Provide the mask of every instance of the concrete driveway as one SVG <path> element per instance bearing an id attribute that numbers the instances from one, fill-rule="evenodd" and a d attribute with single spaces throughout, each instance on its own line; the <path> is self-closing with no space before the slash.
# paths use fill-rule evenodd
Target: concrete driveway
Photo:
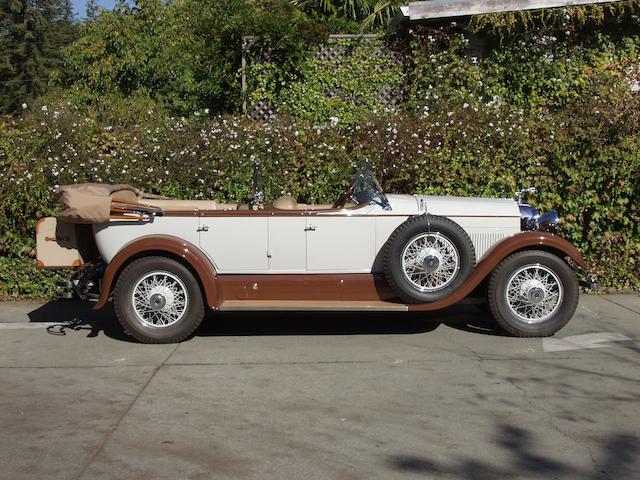
<path id="1" fill-rule="evenodd" d="M 640 479 L 640 296 L 582 296 L 577 314 L 567 327 L 550 340 L 505 338 L 479 306 L 459 306 L 437 314 L 407 316 L 403 314 L 223 314 L 209 316 L 194 338 L 179 345 L 140 345 L 123 334 L 109 310 L 95 314 L 79 303 L 0 303 L 0 478 L 12 479 L 211 479 L 215 478 L 332 479 L 456 478 L 475 479 L 536 478 Z"/>

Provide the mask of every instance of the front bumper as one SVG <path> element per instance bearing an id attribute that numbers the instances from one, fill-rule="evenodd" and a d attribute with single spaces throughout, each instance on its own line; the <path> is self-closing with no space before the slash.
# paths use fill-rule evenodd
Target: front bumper
<path id="1" fill-rule="evenodd" d="M 579 285 L 589 290 L 596 291 L 600 290 L 601 285 L 597 278 L 591 274 L 584 268 L 574 264 L 574 269 L 578 275 L 579 281 Z"/>
<path id="2" fill-rule="evenodd" d="M 591 290 L 596 291 L 600 290 L 601 286 L 599 281 L 594 277 L 590 276 L 586 276 L 584 280 L 580 281 L 580 285 L 587 289 Z"/>

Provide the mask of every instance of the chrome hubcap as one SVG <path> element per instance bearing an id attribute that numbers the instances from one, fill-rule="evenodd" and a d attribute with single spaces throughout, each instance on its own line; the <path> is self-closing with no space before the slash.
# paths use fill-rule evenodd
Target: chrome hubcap
<path id="1" fill-rule="evenodd" d="M 440 263 L 440 259 L 435 255 L 427 255 L 423 261 L 423 270 L 427 273 L 432 273 L 436 271 L 439 267 Z"/>
<path id="2" fill-rule="evenodd" d="M 541 322 L 551 317 L 560 307 L 563 297 L 563 288 L 560 279 L 552 270 L 541 264 L 525 265 L 513 273 L 507 282 L 507 288 L 505 294 L 509 308 L 516 317 L 530 324 Z"/>
<path id="3" fill-rule="evenodd" d="M 425 233 L 415 237 L 407 244 L 402 253 L 402 269 L 407 280 L 421 292 L 433 292 L 444 288 L 454 280 L 459 269 L 459 254 L 454 244 L 446 237 L 439 233 Z"/>
<path id="4" fill-rule="evenodd" d="M 156 311 L 162 310 L 165 306 L 167 302 L 166 297 L 159 293 L 156 293 L 150 296 L 150 308 Z"/>
<path id="5" fill-rule="evenodd" d="M 535 286 L 529 288 L 527 293 L 527 297 L 530 303 L 534 304 L 538 304 L 544 300 L 545 296 L 545 292 L 544 288 Z"/>
<path id="6" fill-rule="evenodd" d="M 156 271 L 143 276 L 134 286 L 131 300 L 134 311 L 138 320 L 145 326 L 158 327 L 167 327 L 179 321 L 185 313 L 188 305 L 188 299 L 186 287 L 180 279 L 171 273 L 163 271 Z"/>

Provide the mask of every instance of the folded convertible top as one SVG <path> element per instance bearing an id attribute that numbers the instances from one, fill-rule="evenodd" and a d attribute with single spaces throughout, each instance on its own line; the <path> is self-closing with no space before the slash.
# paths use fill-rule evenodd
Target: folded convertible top
<path id="1" fill-rule="evenodd" d="M 114 218 L 137 220 L 143 219 L 145 215 L 162 212 L 162 209 L 138 203 L 139 198 L 143 197 L 142 192 L 134 187 L 124 184 L 81 183 L 83 184 L 63 185 L 58 188 L 55 193 L 56 200 L 62 204 L 63 208 L 58 214 L 59 219 L 69 223 L 86 224 L 104 223 Z"/>

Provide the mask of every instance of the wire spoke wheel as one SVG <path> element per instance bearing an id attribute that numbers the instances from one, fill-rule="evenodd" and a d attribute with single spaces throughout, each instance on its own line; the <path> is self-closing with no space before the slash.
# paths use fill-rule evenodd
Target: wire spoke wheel
<path id="1" fill-rule="evenodd" d="M 131 296 L 131 302 L 137 320 L 145 326 L 162 328 L 175 324 L 184 316 L 188 306 L 188 299 L 187 290 L 183 282 L 175 275 L 166 271 L 154 271 L 143 276 L 134 285 Z"/>
<path id="2" fill-rule="evenodd" d="M 408 242 L 402 253 L 402 270 L 407 280 L 417 289 L 422 292 L 433 292 L 443 289 L 453 282 L 460 268 L 459 254 L 455 245 L 445 236 L 437 233 L 424 233 L 416 236 Z"/>
<path id="3" fill-rule="evenodd" d="M 553 335 L 567 324 L 577 309 L 579 297 L 579 287 L 576 273 L 564 259 L 551 252 L 539 250 L 522 250 L 514 253 L 503 259 L 493 271 L 488 281 L 487 297 L 490 309 L 496 321 L 506 332 L 518 337 L 545 337 Z"/>
<path id="4" fill-rule="evenodd" d="M 530 324 L 542 322 L 554 315 L 561 305 L 564 293 L 562 283 L 557 274 L 544 265 L 538 263 L 523 266 L 514 272 L 509 278 L 506 285 L 505 296 L 510 311 L 518 318 Z"/>

